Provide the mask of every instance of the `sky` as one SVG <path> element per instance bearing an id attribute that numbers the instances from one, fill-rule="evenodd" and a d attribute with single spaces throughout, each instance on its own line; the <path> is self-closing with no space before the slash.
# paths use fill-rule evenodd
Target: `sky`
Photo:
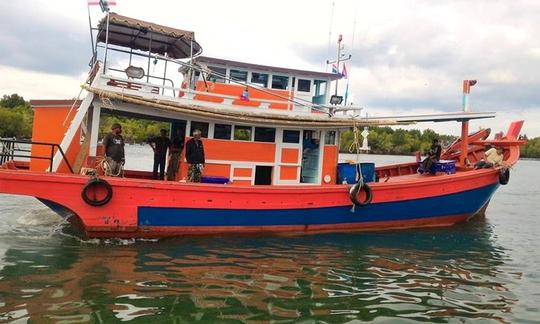
<path id="1" fill-rule="evenodd" d="M 472 111 L 496 111 L 496 119 L 471 121 L 471 130 L 489 126 L 495 131 L 505 131 L 511 120 L 526 119 L 523 132 L 530 137 L 540 136 L 540 11 L 540 0 L 499 1 L 495 0 L 453 1 L 407 0 L 356 1 L 352 0 L 318 1 L 301 0 L 243 1 L 238 0 L 174 1 L 117 0 L 117 5 L 111 9 L 120 14 L 177 28 L 194 31 L 196 39 L 203 46 L 203 55 L 259 64 L 327 72 L 326 59 L 335 59 L 337 36 L 342 33 L 346 53 L 353 56 L 347 63 L 350 100 L 371 116 L 402 115 L 456 111 L 461 109 L 462 79 L 475 79 L 479 82 L 471 89 L 470 104 Z M 60 99 L 77 97 L 88 70 L 91 50 L 86 0 L 18 0 L 0 2 L 0 95 L 18 93 L 26 99 Z M 459 135 L 459 123 L 426 123 L 410 126 L 421 129 L 430 128 L 441 133 Z M 94 24 L 103 14 L 94 6 L 91 14 Z"/>

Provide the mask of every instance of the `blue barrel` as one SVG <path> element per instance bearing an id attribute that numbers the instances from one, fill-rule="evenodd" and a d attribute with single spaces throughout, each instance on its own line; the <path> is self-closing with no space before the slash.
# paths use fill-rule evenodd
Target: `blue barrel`
<path id="1" fill-rule="evenodd" d="M 222 184 L 226 184 L 229 182 L 229 178 L 225 177 L 215 176 L 201 176 L 201 183 L 205 183 Z"/>
<path id="2" fill-rule="evenodd" d="M 349 184 L 353 184 L 356 183 L 356 172 L 357 164 L 343 163 L 338 163 L 337 171 L 338 175 L 337 178 L 339 183 L 343 183 L 344 181 Z M 366 183 L 375 181 L 375 163 L 359 163 L 363 178 Z"/>

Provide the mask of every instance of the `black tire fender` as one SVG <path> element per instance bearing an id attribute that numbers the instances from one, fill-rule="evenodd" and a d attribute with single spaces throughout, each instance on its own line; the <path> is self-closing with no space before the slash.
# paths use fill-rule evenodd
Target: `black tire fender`
<path id="1" fill-rule="evenodd" d="M 353 203 L 354 204 L 360 206 L 366 206 L 370 204 L 372 200 L 373 196 L 373 194 L 372 190 L 368 184 L 364 183 L 360 181 L 353 186 L 352 186 L 349 192 L 349 194 L 350 198 Z M 366 197 L 364 201 L 359 201 L 358 198 L 358 194 L 360 191 L 364 191 L 366 195 Z"/>
<path id="2" fill-rule="evenodd" d="M 505 185 L 508 184 L 510 177 L 510 170 L 508 169 L 501 169 L 499 173 L 499 182 L 501 185 Z"/>
<path id="3" fill-rule="evenodd" d="M 106 204 L 111 200 L 113 195 L 113 191 L 111 185 L 105 180 L 97 178 L 92 178 L 85 184 L 81 192 L 81 196 L 84 201 L 89 205 L 94 206 L 102 206 Z M 106 191 L 106 196 L 101 199 L 95 199 L 90 196 L 89 191 L 92 188 L 96 188 L 100 186 L 104 187 Z"/>

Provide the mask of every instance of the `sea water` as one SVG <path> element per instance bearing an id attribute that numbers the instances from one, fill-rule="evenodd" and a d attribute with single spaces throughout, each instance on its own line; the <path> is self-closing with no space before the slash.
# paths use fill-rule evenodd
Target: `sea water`
<path id="1" fill-rule="evenodd" d="M 392 323 L 417 321 L 438 322 L 540 322 L 540 190 L 539 161 L 523 160 L 512 170 L 509 184 L 499 188 L 492 200 L 485 220 L 474 221 L 449 228 L 365 233 L 342 233 L 307 235 L 263 235 L 186 237 L 158 240 L 83 240 L 61 219 L 33 198 L 0 195 L 0 322 L 112 323 L 121 321 L 165 323 L 201 322 L 329 322 L 334 323 L 371 321 Z M 129 152 L 147 151 L 147 147 L 135 146 L 128 150 L 128 165 L 149 170 L 152 164 L 150 155 L 129 159 Z M 378 164 L 394 160 L 405 161 L 413 157 L 362 156 L 363 161 L 373 160 Z M 345 160 L 355 156 L 341 156 Z"/>

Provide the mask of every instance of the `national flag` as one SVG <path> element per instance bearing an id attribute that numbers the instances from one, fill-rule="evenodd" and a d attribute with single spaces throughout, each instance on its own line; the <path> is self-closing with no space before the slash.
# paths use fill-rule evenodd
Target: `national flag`
<path id="1" fill-rule="evenodd" d="M 332 66 L 332 73 L 337 74 L 339 74 L 339 71 L 336 65 L 334 63 Z"/>
<path id="2" fill-rule="evenodd" d="M 88 0 L 87 3 L 88 6 L 95 5 L 99 5 L 100 3 L 100 1 L 98 0 Z"/>
<path id="3" fill-rule="evenodd" d="M 348 74 L 345 63 L 343 66 L 342 72 L 341 74 L 343 78 L 347 79 Z"/>

